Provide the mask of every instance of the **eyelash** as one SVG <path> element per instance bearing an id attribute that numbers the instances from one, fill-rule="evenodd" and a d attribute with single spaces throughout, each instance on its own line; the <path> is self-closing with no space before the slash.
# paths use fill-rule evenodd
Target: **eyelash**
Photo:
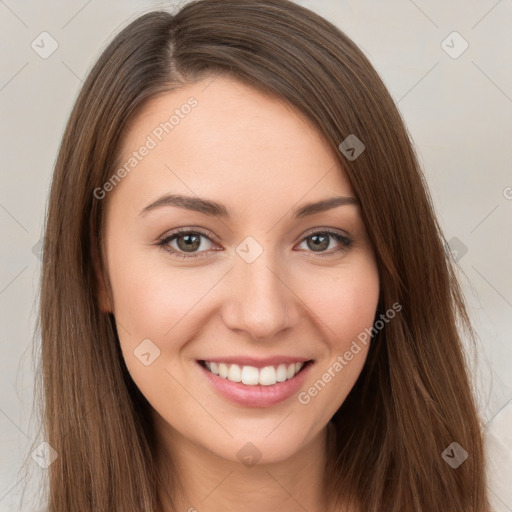
<path id="1" fill-rule="evenodd" d="M 185 259 L 201 257 L 207 257 L 204 255 L 211 251 L 202 251 L 194 253 L 184 253 L 175 249 L 170 247 L 169 243 L 182 234 L 191 234 L 203 236 L 213 243 L 209 235 L 203 232 L 185 228 L 181 228 L 167 235 L 156 244 L 163 249 L 180 258 Z M 323 252 L 315 253 L 322 257 L 326 257 L 342 251 L 347 251 L 353 243 L 352 239 L 345 235 L 343 235 L 336 231 L 326 229 L 310 233 L 301 240 L 300 243 L 316 235 L 328 235 L 332 237 L 341 244 L 341 247 L 337 249 L 332 249 L 327 252 Z M 307 251 L 311 253 L 315 251 Z"/>

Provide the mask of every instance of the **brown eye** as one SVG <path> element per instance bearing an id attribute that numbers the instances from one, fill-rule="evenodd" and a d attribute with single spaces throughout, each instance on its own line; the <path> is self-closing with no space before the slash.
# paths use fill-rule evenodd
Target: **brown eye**
<path id="1" fill-rule="evenodd" d="M 212 242 L 207 235 L 199 232 L 187 230 L 182 230 L 169 234 L 157 244 L 169 252 L 183 258 L 203 256 L 212 246 L 208 247 L 208 243 L 212 244 Z M 202 239 L 207 240 L 206 247 L 203 246 L 205 245 Z"/>
<path id="2" fill-rule="evenodd" d="M 348 250 L 354 241 L 348 237 L 337 232 L 329 231 L 320 231 L 311 234 L 304 238 L 301 243 L 302 244 L 306 243 L 308 252 L 314 252 L 320 255 L 324 254 L 328 255 Z M 332 240 L 336 240 L 334 244 L 330 244 Z M 336 248 L 336 241 L 338 245 Z"/>
<path id="3" fill-rule="evenodd" d="M 178 248 L 183 251 L 188 252 L 197 250 L 201 244 L 201 235 L 193 234 L 181 234 L 175 237 Z"/>
<path id="4" fill-rule="evenodd" d="M 322 251 L 327 249 L 330 243 L 330 236 L 323 234 L 316 234 L 307 238 L 307 244 L 310 249 L 316 252 L 318 250 Z"/>

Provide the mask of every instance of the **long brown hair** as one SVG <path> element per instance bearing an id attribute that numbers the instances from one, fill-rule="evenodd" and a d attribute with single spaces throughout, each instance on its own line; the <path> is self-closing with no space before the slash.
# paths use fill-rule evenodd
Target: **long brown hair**
<path id="1" fill-rule="evenodd" d="M 47 215 L 40 303 L 41 369 L 44 438 L 59 454 L 48 470 L 49 507 L 51 512 L 87 511 L 154 512 L 162 509 L 159 493 L 162 485 L 155 468 L 157 449 L 147 401 L 134 384 L 123 362 L 113 316 L 100 310 L 92 254 L 100 254 L 105 203 L 93 193 L 114 175 L 122 131 L 151 97 L 218 74 L 229 75 L 295 106 L 312 122 L 336 152 L 360 202 L 362 215 L 377 257 L 381 286 L 378 314 L 399 303 L 402 311 L 373 337 L 368 357 L 358 381 L 332 420 L 334 435 L 327 476 L 334 497 L 349 498 L 364 512 L 488 511 L 481 429 L 465 363 L 458 324 L 471 334 L 467 313 L 421 171 L 404 123 L 388 91 L 367 58 L 341 30 L 312 12 L 288 0 L 202 0 L 186 3 L 176 14 L 160 11 L 142 15 L 120 32 L 101 55 L 83 85 L 66 128 L 55 167 Z M 456 470 L 440 454 L 455 441 L 470 455 Z M 359 158 L 347 158 L 338 145 L 353 133 L 366 146 Z"/>

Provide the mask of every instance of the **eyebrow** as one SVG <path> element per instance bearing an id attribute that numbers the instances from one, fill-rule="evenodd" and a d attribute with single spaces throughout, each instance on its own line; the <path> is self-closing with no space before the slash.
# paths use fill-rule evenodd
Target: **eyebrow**
<path id="1" fill-rule="evenodd" d="M 197 197 L 188 196 L 177 194 L 166 194 L 141 209 L 139 215 L 142 216 L 149 212 L 158 208 L 172 206 L 198 212 L 206 215 L 230 219 L 232 216 L 228 207 L 215 201 Z M 337 196 L 315 202 L 311 202 L 292 210 L 292 216 L 298 219 L 345 205 L 359 204 L 359 202 L 355 197 L 345 196 Z"/>

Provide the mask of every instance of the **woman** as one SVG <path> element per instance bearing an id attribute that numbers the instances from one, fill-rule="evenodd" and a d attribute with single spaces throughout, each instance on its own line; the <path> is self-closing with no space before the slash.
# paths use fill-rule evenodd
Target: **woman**
<path id="1" fill-rule="evenodd" d="M 55 169 L 46 227 L 41 298 L 42 365 L 45 438 L 58 455 L 49 468 L 49 511 L 271 511 L 488 511 L 480 424 L 471 392 L 457 325 L 471 327 L 408 133 L 389 93 L 365 56 L 344 33 L 311 11 L 284 0 L 201 0 L 187 4 L 178 13 L 155 12 L 139 17 L 113 39 L 86 79 L 66 128 Z"/>

